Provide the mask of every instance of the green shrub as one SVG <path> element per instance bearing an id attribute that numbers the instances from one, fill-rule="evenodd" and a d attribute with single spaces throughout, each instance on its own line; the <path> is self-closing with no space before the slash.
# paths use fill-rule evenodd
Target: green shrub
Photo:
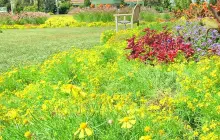
<path id="1" fill-rule="evenodd" d="M 38 7 L 35 5 L 31 6 L 28 6 L 24 7 L 23 11 L 30 12 L 34 12 L 38 11 Z"/>
<path id="2" fill-rule="evenodd" d="M 56 9 L 56 7 L 55 0 L 46 0 L 45 3 L 45 12 L 49 13 L 50 12 L 55 13 Z"/>
<path id="3" fill-rule="evenodd" d="M 209 0 L 209 3 L 213 5 L 215 5 L 217 2 L 217 0 Z"/>
<path id="4" fill-rule="evenodd" d="M 59 8 L 59 13 L 62 14 L 67 14 L 70 8 L 70 3 L 68 2 L 64 2 L 63 4 L 62 2 Z"/>
<path id="5" fill-rule="evenodd" d="M 164 8 L 160 6 L 156 6 L 155 9 L 157 11 L 161 13 L 164 11 Z"/>
<path id="6" fill-rule="evenodd" d="M 180 0 L 182 1 L 178 0 L 174 0 L 174 1 L 176 5 L 175 7 L 178 9 L 187 9 L 192 2 L 191 0 Z"/>
<path id="7" fill-rule="evenodd" d="M 87 7 L 91 5 L 91 4 L 90 0 L 84 0 L 84 6 Z"/>
<path id="8" fill-rule="evenodd" d="M 171 15 L 168 13 L 164 13 L 162 16 L 162 18 L 166 20 L 170 20 L 171 19 Z"/>

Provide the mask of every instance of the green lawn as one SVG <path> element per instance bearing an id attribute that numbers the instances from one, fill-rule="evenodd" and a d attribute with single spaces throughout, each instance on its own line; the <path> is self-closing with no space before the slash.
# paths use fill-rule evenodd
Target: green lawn
<path id="1" fill-rule="evenodd" d="M 37 29 L 29 29 L 19 30 L 15 29 L 11 30 L 3 30 L 3 33 L 0 33 L 0 73 L 7 70 L 11 67 L 14 66 L 34 64 L 41 62 L 47 58 L 52 54 L 65 50 L 67 50 L 74 46 L 80 48 L 90 48 L 94 46 L 99 44 L 100 40 L 100 35 L 103 31 L 115 27 L 96 27 L 92 28 L 86 27 L 82 27 L 78 28 L 59 28 Z"/>

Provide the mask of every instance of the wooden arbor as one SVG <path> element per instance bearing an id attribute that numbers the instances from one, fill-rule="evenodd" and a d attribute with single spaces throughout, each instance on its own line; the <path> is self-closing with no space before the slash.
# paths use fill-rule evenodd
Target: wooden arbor
<path id="1" fill-rule="evenodd" d="M 116 29 L 116 33 L 118 30 L 118 24 L 124 24 L 125 27 L 125 29 L 127 24 L 131 24 L 131 28 L 133 28 L 134 23 L 137 23 L 138 27 L 139 25 L 139 18 L 141 6 L 140 4 L 137 4 L 134 8 L 131 14 L 117 14 L 113 15 L 115 16 Z M 118 17 L 121 17 L 122 16 L 125 18 L 122 20 L 120 22 Z M 131 17 L 131 20 L 127 20 L 126 17 L 129 16 Z"/>

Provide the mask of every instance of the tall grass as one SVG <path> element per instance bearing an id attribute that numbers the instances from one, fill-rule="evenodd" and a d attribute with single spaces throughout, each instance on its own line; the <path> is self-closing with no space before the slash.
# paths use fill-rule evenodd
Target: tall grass
<path id="1" fill-rule="evenodd" d="M 28 24 L 44 24 L 47 19 L 48 19 L 49 15 L 45 13 L 39 12 L 24 12 L 22 13 L 13 15 L 9 14 L 5 13 L 7 14 L 0 14 L 0 24 L 7 25 L 12 25 L 17 24 L 21 25 Z"/>
<path id="2" fill-rule="evenodd" d="M 147 11 L 142 11 L 140 14 L 141 21 L 142 20 L 149 22 L 154 22 L 158 20 L 159 19 L 166 20 L 167 21 L 171 19 L 173 17 L 169 14 L 171 13 L 158 13 Z"/>
<path id="3" fill-rule="evenodd" d="M 109 22 L 114 21 L 114 18 L 113 14 L 115 13 L 111 12 L 106 12 L 97 11 L 93 12 L 82 12 L 78 13 L 73 16 L 74 18 L 75 19 L 80 22 Z"/>

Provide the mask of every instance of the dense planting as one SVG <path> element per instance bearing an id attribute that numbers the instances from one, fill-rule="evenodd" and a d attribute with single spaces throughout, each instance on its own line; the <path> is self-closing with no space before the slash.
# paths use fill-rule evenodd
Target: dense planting
<path id="1" fill-rule="evenodd" d="M 128 57 L 130 59 L 134 59 L 138 58 L 143 61 L 149 60 L 150 61 L 154 61 L 154 60 L 162 62 L 173 62 L 174 60 L 178 55 L 178 54 L 182 52 L 186 58 L 190 57 L 194 54 L 194 50 L 189 43 L 185 43 L 182 37 L 181 36 L 175 37 L 177 38 L 172 37 L 171 33 L 167 32 L 165 27 L 162 32 L 158 33 L 154 30 L 148 28 L 143 31 L 147 33 L 136 42 L 135 41 L 135 37 L 132 37 L 132 38 L 128 40 L 128 45 L 126 49 L 132 50 Z"/>
<path id="2" fill-rule="evenodd" d="M 154 41 L 153 37 L 161 37 L 161 41 L 157 40 L 160 43 L 154 46 L 156 51 L 157 46 L 164 48 L 161 43 L 167 39 L 173 39 L 170 44 L 167 40 L 166 45 L 170 45 L 174 42 L 185 47 L 183 41 L 177 42 L 167 31 L 157 32 L 151 29 L 147 29 L 145 34 L 141 33 L 143 29 L 134 29 L 120 32 L 113 36 L 110 31 L 106 33 L 107 37 L 103 37 L 107 43 L 89 50 L 74 49 L 70 51 L 57 54 L 47 60 L 42 64 L 16 69 L 0 75 L 0 107 L 1 135 L 3 139 L 22 139 L 26 138 L 39 139 L 76 139 L 80 138 L 93 139 L 141 139 L 145 140 L 154 139 L 211 139 L 215 140 L 219 139 L 220 129 L 220 108 L 219 104 L 220 78 L 220 60 L 219 56 L 202 56 L 199 62 L 189 61 L 183 58 L 170 64 L 165 64 L 155 63 L 154 66 L 142 63 L 137 60 L 127 60 L 126 56 L 127 52 L 125 49 L 127 45 L 126 39 L 131 38 L 134 34 L 137 39 L 144 41 L 151 46 Z M 152 24 L 147 27 L 159 28 L 164 25 Z M 174 44 L 173 48 L 180 47 Z"/>
<path id="3" fill-rule="evenodd" d="M 176 26 L 174 32 L 175 30 L 176 35 L 181 36 L 179 35 L 183 36 L 184 40 L 189 43 L 191 43 L 193 47 L 196 51 L 197 55 L 201 55 L 214 54 L 220 55 L 220 35 L 216 29 L 214 29 L 210 30 L 207 34 L 208 29 L 204 26 L 201 26 L 199 22 L 186 22 L 181 25 Z"/>
<path id="4" fill-rule="evenodd" d="M 49 15 L 49 14 L 44 13 L 40 12 L 24 12 L 22 13 L 13 15 L 11 14 L 5 13 L 7 14 L 3 13 L 0 13 L 0 26 L 1 24 L 6 25 L 12 25 L 19 24 L 17 25 L 32 24 L 44 24 L 47 19 L 48 19 Z"/>

